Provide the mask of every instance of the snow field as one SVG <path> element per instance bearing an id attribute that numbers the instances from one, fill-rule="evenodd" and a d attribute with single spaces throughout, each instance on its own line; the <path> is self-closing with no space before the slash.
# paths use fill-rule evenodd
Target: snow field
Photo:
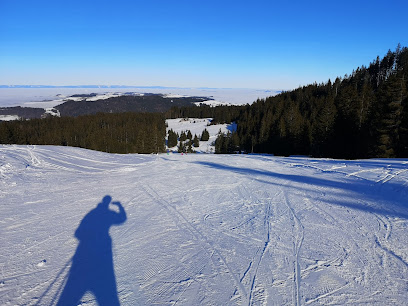
<path id="1" fill-rule="evenodd" d="M 76 148 L 45 146 L 0 146 L 0 249 L 0 305 L 54 305 L 65 283 L 78 242 L 73 234 L 84 217 L 106 194 L 123 204 L 128 220 L 122 225 L 111 227 L 110 233 L 113 243 L 113 257 L 118 296 L 122 305 L 209 305 L 299 305 L 336 304 L 405 305 L 408 297 L 408 210 L 407 202 L 408 160 L 369 160 L 351 161 L 292 157 L 284 158 L 262 155 L 163 154 L 159 155 L 115 155 Z M 96 305 L 95 297 L 88 293 L 82 299 L 83 305 Z"/>
<path id="2" fill-rule="evenodd" d="M 20 118 L 19 116 L 15 115 L 0 115 L 0 121 L 8 121 L 19 120 Z"/>

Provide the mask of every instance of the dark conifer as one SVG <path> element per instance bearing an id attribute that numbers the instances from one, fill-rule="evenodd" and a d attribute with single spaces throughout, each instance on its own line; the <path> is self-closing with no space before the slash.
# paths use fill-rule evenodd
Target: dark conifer
<path id="1" fill-rule="evenodd" d="M 186 131 L 182 131 L 180 135 L 179 140 L 184 142 L 185 141 L 187 140 L 187 136 L 185 132 Z"/>
<path id="2" fill-rule="evenodd" d="M 205 128 L 201 136 L 200 140 L 203 141 L 208 141 L 210 136 L 208 130 L 206 129 Z"/>
<path id="3" fill-rule="evenodd" d="M 199 139 L 196 134 L 195 136 L 194 134 L 193 142 L 193 146 L 196 148 L 200 147 L 199 146 Z"/>
<path id="4" fill-rule="evenodd" d="M 168 132 L 168 137 L 167 146 L 170 148 L 176 146 L 178 141 L 178 136 L 171 128 Z"/>
<path id="5" fill-rule="evenodd" d="M 190 130 L 188 130 L 187 133 L 186 137 L 188 137 L 186 138 L 191 140 L 192 138 L 192 134 Z"/>

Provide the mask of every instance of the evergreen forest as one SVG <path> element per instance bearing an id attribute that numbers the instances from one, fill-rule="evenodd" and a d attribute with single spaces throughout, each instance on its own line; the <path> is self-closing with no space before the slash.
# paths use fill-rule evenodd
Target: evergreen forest
<path id="1" fill-rule="evenodd" d="M 0 143 L 4 144 L 45 145 L 55 145 L 79 147 L 112 153 L 151 153 L 164 152 L 165 148 L 164 140 L 166 135 L 165 119 L 161 113 L 132 113 L 128 112 L 115 114 L 105 113 L 75 117 L 50 117 L 42 119 L 37 119 L 2 122 L 0 125 Z"/>
<path id="2" fill-rule="evenodd" d="M 303 155 L 351 159 L 377 157 L 387 158 L 394 157 L 408 157 L 408 48 L 398 46 L 394 52 L 389 51 L 383 59 L 378 58 L 367 67 L 363 66 L 358 68 L 349 75 L 323 84 L 313 84 L 258 101 L 244 107 L 236 118 L 239 148 L 247 152 L 268 153 L 279 155 Z M 224 135 L 226 142 L 231 142 L 234 138 Z"/>

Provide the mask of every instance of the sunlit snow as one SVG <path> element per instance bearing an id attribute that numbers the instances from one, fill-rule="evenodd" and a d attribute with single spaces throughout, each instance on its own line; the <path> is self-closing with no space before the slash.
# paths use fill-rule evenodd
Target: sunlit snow
<path id="1" fill-rule="evenodd" d="M 20 117 L 16 115 L 0 115 L 0 121 L 11 121 L 20 119 Z"/>
<path id="2" fill-rule="evenodd" d="M 287 158 L 259 155 L 172 154 L 148 155 L 116 155 L 69 147 L 2 145 L 0 149 L 0 248 L 0 305 L 50 305 L 66 301 L 61 292 L 80 292 L 81 288 L 89 288 L 80 301 L 85 305 L 96 305 L 95 295 L 103 303 L 117 298 L 122 305 L 326 305 L 331 304 L 404 305 L 408 299 L 408 160 L 381 159 L 352 161 L 293 157 Z M 106 230 L 101 243 L 80 237 L 103 225 Z M 94 262 L 86 261 L 86 244 L 99 265 L 97 270 Z M 98 203 L 110 203 L 109 214 L 100 214 L 102 207 Z M 121 218 L 118 202 L 122 205 L 127 220 Z M 109 290 L 108 284 L 117 284 Z M 103 257 L 111 252 L 111 257 Z"/>

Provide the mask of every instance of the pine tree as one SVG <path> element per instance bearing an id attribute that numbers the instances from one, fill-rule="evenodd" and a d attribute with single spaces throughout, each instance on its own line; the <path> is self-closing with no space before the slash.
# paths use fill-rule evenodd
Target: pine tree
<path id="1" fill-rule="evenodd" d="M 182 131 L 180 135 L 180 141 L 184 141 L 183 142 L 187 140 L 187 136 L 185 132 L 186 131 Z"/>
<path id="2" fill-rule="evenodd" d="M 195 152 L 192 147 L 193 143 L 192 140 L 188 140 L 186 143 L 185 147 L 185 151 L 188 153 L 195 153 Z"/>
<path id="3" fill-rule="evenodd" d="M 204 141 L 208 141 L 210 136 L 208 131 L 206 130 L 208 129 L 204 129 L 203 134 L 202 132 L 201 139 L 199 140 Z"/>
<path id="4" fill-rule="evenodd" d="M 199 146 L 199 139 L 196 134 L 195 136 L 194 134 L 193 142 L 193 146 L 196 148 L 200 147 Z"/>
<path id="5" fill-rule="evenodd" d="M 176 146 L 178 141 L 178 136 L 171 128 L 168 132 L 168 137 L 167 146 L 170 148 Z"/>
<path id="6" fill-rule="evenodd" d="M 185 153 L 186 151 L 185 143 L 182 141 L 180 141 L 177 147 L 178 154 L 179 153 Z"/>
<path id="7" fill-rule="evenodd" d="M 188 130 L 187 133 L 186 137 L 188 137 L 186 138 L 191 140 L 192 138 L 192 134 L 190 130 Z"/>

